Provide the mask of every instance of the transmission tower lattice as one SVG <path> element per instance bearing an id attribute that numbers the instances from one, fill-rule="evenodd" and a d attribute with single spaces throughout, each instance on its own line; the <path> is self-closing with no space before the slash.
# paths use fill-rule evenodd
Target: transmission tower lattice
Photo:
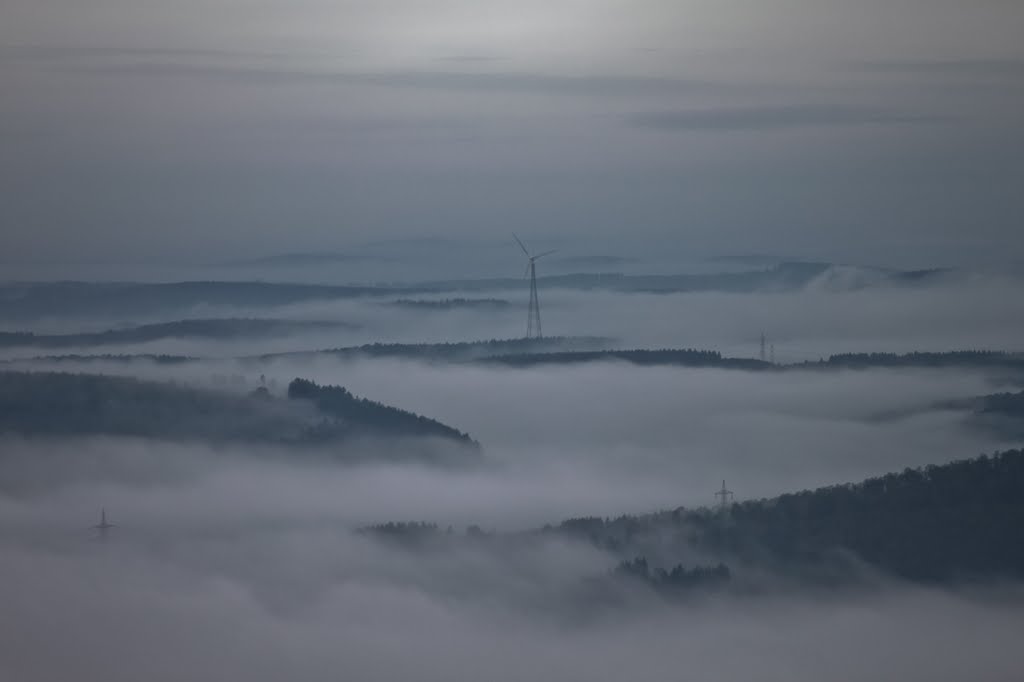
<path id="1" fill-rule="evenodd" d="M 715 493 L 715 496 L 718 500 L 718 505 L 720 509 L 725 509 L 734 499 L 734 493 L 726 488 L 725 480 L 722 480 L 722 489 Z"/>

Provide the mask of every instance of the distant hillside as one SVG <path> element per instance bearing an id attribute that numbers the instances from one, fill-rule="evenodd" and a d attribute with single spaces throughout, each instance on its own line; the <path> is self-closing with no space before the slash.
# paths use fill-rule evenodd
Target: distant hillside
<path id="1" fill-rule="evenodd" d="M 600 337 L 546 337 L 542 339 L 498 339 L 483 341 L 411 344 L 393 343 L 380 343 L 313 351 L 294 351 L 236 358 L 242 361 L 257 363 L 279 359 L 309 359 L 326 355 L 344 359 L 355 359 L 371 357 L 403 358 L 442 362 L 459 362 L 472 361 L 493 356 L 577 349 L 586 350 L 605 348 L 612 343 L 611 339 Z M 138 360 L 152 361 L 165 364 L 196 362 L 202 358 L 184 356 L 144 354 L 98 354 L 94 355 L 71 354 L 67 355 L 44 355 L 33 357 L 31 361 L 60 363 L 65 362 L 81 363 L 102 361 L 128 363 Z M 0 361 L 0 365 L 15 365 L 25 360 Z"/>
<path id="2" fill-rule="evenodd" d="M 279 306 L 314 300 L 327 300 L 380 295 L 396 296 L 416 293 L 410 290 L 355 286 L 337 286 L 247 282 L 185 282 L 160 284 L 125 283 L 60 282 L 0 285 L 0 318 L 8 321 L 58 317 L 73 319 L 96 317 L 140 317 L 186 313 L 201 307 L 218 306 L 232 306 L 253 308 Z"/>
<path id="3" fill-rule="evenodd" d="M 571 520 L 546 530 L 581 538 L 627 557 L 642 555 L 675 558 L 699 556 L 708 561 L 720 561 L 739 572 L 772 572 L 789 577 L 815 581 L 856 579 L 862 572 L 861 563 L 875 570 L 909 580 L 935 583 L 979 579 L 1024 578 L 1024 451 L 1018 450 L 885 475 L 854 484 L 845 484 L 730 505 L 727 510 L 683 509 L 642 516 L 624 516 L 616 519 L 584 518 Z"/>
<path id="4" fill-rule="evenodd" d="M 155 310 L 164 315 L 181 314 L 206 306 L 272 307 L 308 301 L 366 297 L 409 297 L 450 293 L 524 289 L 523 280 L 518 278 L 483 278 L 476 279 L 442 280 L 391 285 L 343 286 L 259 282 L 197 281 L 166 283 L 130 283 L 63 282 L 0 284 L 0 319 L 11 321 L 56 317 L 78 318 L 152 316 Z M 839 274 L 849 272 L 851 268 L 816 262 L 787 262 L 772 266 L 737 272 L 655 275 L 638 275 L 583 273 L 539 277 L 541 287 L 628 292 L 671 293 L 718 291 L 729 292 L 772 292 L 801 290 L 817 282 L 835 280 Z M 950 274 L 939 270 L 904 272 L 859 268 L 861 273 L 872 273 L 870 277 L 855 277 L 852 283 L 866 282 L 897 285 L 918 285 Z M 308 264 L 309 255 L 286 256 L 286 264 Z M 340 256 L 326 256 L 327 261 Z"/>
<path id="5" fill-rule="evenodd" d="M 771 364 L 760 360 L 740 358 L 726 358 L 716 351 L 685 349 L 663 349 L 659 350 L 615 350 L 577 351 L 542 353 L 528 353 L 513 355 L 504 355 L 485 358 L 479 362 L 490 364 L 499 364 L 514 367 L 531 367 L 543 365 L 562 365 L 601 361 L 622 361 L 641 366 L 661 365 L 665 366 L 712 367 L 734 369 L 760 370 L 773 368 Z"/>
<path id="6" fill-rule="evenodd" d="M 832 588 L 870 584 L 878 575 L 932 585 L 944 585 L 1024 579 L 1024 451 L 1013 451 L 894 473 L 863 481 L 732 504 L 724 508 L 678 509 L 637 516 L 573 518 L 532 531 L 508 533 L 487 532 L 472 524 L 462 533 L 424 521 L 378 523 L 358 530 L 358 534 L 412 550 L 458 551 L 467 547 L 491 551 L 499 563 L 554 539 L 586 543 L 602 550 L 604 559 L 581 571 L 579 583 L 551 596 L 596 606 L 620 603 L 627 596 L 622 590 L 644 586 L 660 596 L 674 598 L 723 589 L 746 593 L 773 591 L 791 586 Z"/>
<path id="7" fill-rule="evenodd" d="M 390 305 L 401 308 L 416 310 L 441 311 L 460 309 L 503 310 L 512 306 L 511 302 L 505 299 L 489 298 L 477 298 L 473 299 L 461 298 L 447 298 L 439 300 L 419 299 L 399 299 L 391 302 Z"/>
<path id="8" fill-rule="evenodd" d="M 341 386 L 321 386 L 305 379 L 294 379 L 288 387 L 288 397 L 293 400 L 309 401 L 322 413 L 334 418 L 335 422 L 327 426 L 326 433 L 333 436 L 339 428 L 346 429 L 350 427 L 361 430 L 373 430 L 382 434 L 396 434 L 406 436 L 419 436 L 449 439 L 475 448 L 479 446 L 466 434 L 439 422 L 413 413 L 355 396 Z"/>
<path id="9" fill-rule="evenodd" d="M 310 321 L 252 318 L 211 318 L 207 319 L 190 319 L 111 330 L 101 332 L 51 335 L 37 334 L 29 332 L 0 332 L 0 347 L 15 347 L 26 346 L 48 348 L 87 347 L 148 342 L 168 338 L 186 338 L 231 340 L 245 338 L 272 338 L 304 331 L 325 331 L 343 329 L 354 329 L 355 325 L 332 321 Z"/>
<path id="10" fill-rule="evenodd" d="M 1013 393 L 1002 393 L 985 396 L 980 399 L 980 404 L 977 409 L 980 414 L 1005 416 L 1024 420 L 1024 391 Z"/>
<path id="11" fill-rule="evenodd" d="M 85 363 L 104 362 L 129 363 L 137 361 L 146 361 L 161 364 L 182 364 L 202 361 L 199 357 L 161 354 L 61 354 L 59 355 L 41 355 L 22 359 L 0 360 L 0 365 L 13 366 L 17 367 L 26 363 L 51 363 L 55 364 L 68 363 Z"/>
<path id="12" fill-rule="evenodd" d="M 289 357 L 332 355 L 340 358 L 383 357 L 418 359 L 430 361 L 468 361 L 487 357 L 512 354 L 595 349 L 607 347 L 611 340 L 603 337 L 546 337 L 542 339 L 495 339 L 483 341 L 415 344 L 389 343 L 378 343 L 309 352 L 278 353 L 259 356 L 261 360 Z"/>
<path id="13" fill-rule="evenodd" d="M 903 354 L 889 353 L 852 353 L 832 355 L 827 360 L 803 363 L 789 366 L 803 368 L 845 368 L 852 369 L 883 368 L 939 368 L 956 367 L 975 368 L 1024 369 L 1024 354 L 990 351 L 963 350 L 946 352 L 915 352 Z"/>
<path id="14" fill-rule="evenodd" d="M 428 437 L 434 441 L 451 443 L 459 453 L 479 452 L 479 447 L 469 436 L 443 424 L 400 409 L 355 397 L 342 387 L 321 387 L 299 379 L 291 384 L 288 399 L 273 397 L 264 390 L 244 395 L 104 375 L 52 373 L 0 372 L 0 432 L 36 436 L 64 436 L 98 434 L 135 436 L 171 440 L 195 440 L 211 442 L 236 441 L 293 446 L 320 446 L 344 455 L 345 449 L 334 450 L 353 439 L 370 438 L 401 439 L 403 443 Z M 424 454 L 432 448 L 397 447 L 395 456 Z"/>
<path id="15" fill-rule="evenodd" d="M 610 360 L 617 360 L 639 365 L 655 365 L 701 367 L 718 367 L 735 369 L 789 371 L 811 370 L 929 368 L 933 369 L 954 368 L 990 368 L 1002 371 L 1024 371 L 1024 354 L 989 351 L 916 352 L 906 354 L 884 353 L 842 354 L 832 355 L 827 360 L 804 362 L 795 364 L 773 364 L 755 359 L 723 357 L 719 351 L 684 349 L 635 349 L 631 350 L 581 349 L 531 353 L 527 352 L 505 355 L 493 355 L 482 358 L 481 362 L 518 367 L 529 367 L 541 365 L 571 364 Z"/>

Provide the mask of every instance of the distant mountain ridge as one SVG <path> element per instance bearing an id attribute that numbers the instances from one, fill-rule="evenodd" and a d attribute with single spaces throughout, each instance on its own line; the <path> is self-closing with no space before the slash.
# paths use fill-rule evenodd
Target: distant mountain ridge
<path id="1" fill-rule="evenodd" d="M 88 332 L 68 334 L 38 334 L 30 332 L 0 332 L 0 347 L 13 347 L 26 346 L 46 348 L 84 347 L 148 342 L 168 338 L 228 339 L 283 336 L 293 332 L 356 329 L 356 325 L 338 321 L 314 321 L 256 318 L 203 318 L 151 324 L 99 332 Z"/>
<path id="2" fill-rule="evenodd" d="M 63 282 L 0 285 L 0 320 L 22 320 L 53 316 L 67 317 L 152 315 L 156 310 L 164 313 L 188 311 L 204 306 L 237 306 L 260 307 L 279 306 L 315 300 L 328 300 L 365 297 L 411 297 L 416 295 L 523 289 L 524 283 L 520 278 L 482 278 L 367 285 L 338 285 L 216 281 L 191 281 L 156 284 Z M 734 272 L 664 275 L 628 275 L 616 273 L 580 273 L 538 277 L 541 286 L 568 289 L 647 293 L 677 293 L 715 291 L 743 293 L 793 291 L 817 284 L 823 287 L 889 285 L 920 285 L 937 278 L 949 276 L 952 271 L 930 270 L 901 272 L 870 268 L 853 268 L 818 262 L 786 262 L 771 267 Z"/>

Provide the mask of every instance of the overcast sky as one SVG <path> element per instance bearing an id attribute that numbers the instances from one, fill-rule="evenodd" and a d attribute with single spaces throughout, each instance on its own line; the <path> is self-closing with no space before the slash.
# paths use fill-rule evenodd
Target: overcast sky
<path id="1" fill-rule="evenodd" d="M 530 241 L 578 244 L 588 255 L 615 248 L 694 255 L 756 253 L 911 266 L 1024 260 L 1024 2 L 1008 0 L 436 0 L 5 0 L 0 11 L 0 260 L 197 262 L 281 252 L 343 250 L 368 241 L 432 237 L 503 241 L 514 228 Z"/>

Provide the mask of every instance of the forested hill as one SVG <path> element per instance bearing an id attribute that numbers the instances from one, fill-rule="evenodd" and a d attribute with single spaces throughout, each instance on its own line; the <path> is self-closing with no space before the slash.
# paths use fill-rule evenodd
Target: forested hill
<path id="1" fill-rule="evenodd" d="M 273 397 L 263 390 L 247 395 L 192 388 L 180 385 L 93 374 L 0 372 L 0 432 L 36 436 L 65 436 L 99 434 L 136 436 L 170 440 L 233 441 L 294 446 L 316 446 L 345 455 L 344 449 L 334 449 L 356 438 L 396 438 L 406 441 L 430 437 L 432 441 L 445 442 L 461 453 L 478 453 L 480 447 L 465 434 L 440 423 L 403 410 L 359 398 L 339 387 L 322 387 L 300 380 L 292 383 L 289 399 Z M 406 447 L 402 452 L 417 456 L 437 449 Z"/>
<path id="2" fill-rule="evenodd" d="M 474 447 L 479 447 L 467 434 L 429 418 L 363 398 L 356 397 L 343 387 L 333 386 L 321 386 L 305 379 L 294 379 L 287 388 L 289 399 L 309 401 L 322 413 L 342 420 L 360 425 L 364 428 L 372 428 L 382 433 L 446 438 Z"/>
<path id="3" fill-rule="evenodd" d="M 270 360 L 278 358 L 295 358 L 318 355 L 327 355 L 345 359 L 367 357 L 385 357 L 452 362 L 467 361 L 507 354 L 599 349 L 607 346 L 610 340 L 603 337 L 560 337 L 501 339 L 461 342 L 435 343 L 378 343 L 324 350 L 269 354 L 260 356 L 259 360 Z"/>
<path id="4" fill-rule="evenodd" d="M 797 368 L 847 368 L 851 369 L 882 368 L 945 368 L 950 367 L 1016 369 L 1024 370 L 1024 354 L 993 351 L 964 350 L 945 352 L 915 352 L 903 354 L 889 353 L 849 353 L 832 355 L 826 360 L 787 366 Z"/>
<path id="5" fill-rule="evenodd" d="M 140 283 L 56 282 L 0 285 L 0 318 L 7 320 L 25 320 L 52 317 L 74 318 L 151 316 L 156 310 L 166 315 L 187 312 L 202 306 L 243 306 L 248 308 L 280 306 L 314 300 L 328 300 L 367 296 L 385 295 L 390 296 L 412 294 L 414 290 L 360 286 L 341 286 L 247 282 L 209 281 L 205 282 Z"/>
<path id="6" fill-rule="evenodd" d="M 757 370 L 772 368 L 771 364 L 760 360 L 741 358 L 726 358 L 716 351 L 685 349 L 663 349 L 659 350 L 615 350 L 577 351 L 504 355 L 485 358 L 481 362 L 517 367 L 529 367 L 541 365 L 559 365 L 601 361 L 621 361 L 639 365 L 658 365 L 696 367 L 709 367 Z"/>
<path id="7" fill-rule="evenodd" d="M 37 334 L 29 332 L 0 332 L 0 347 L 15 347 L 26 346 L 48 348 L 84 347 L 148 342 L 167 338 L 230 339 L 284 336 L 291 333 L 343 329 L 353 329 L 354 325 L 332 321 L 307 321 L 259 318 L 210 318 L 206 319 L 189 319 L 95 332 L 66 334 Z"/>
<path id="8" fill-rule="evenodd" d="M 547 530 L 583 538 L 627 557 L 651 554 L 676 558 L 698 555 L 708 561 L 721 561 L 740 574 L 767 571 L 793 578 L 842 580 L 861 574 L 860 562 L 883 573 L 918 582 L 943 583 L 976 579 L 1024 579 L 1024 451 L 1013 451 L 895 473 L 859 482 L 732 504 L 727 510 L 683 509 L 636 517 L 572 519 Z"/>
<path id="9" fill-rule="evenodd" d="M 387 304 L 395 307 L 408 309 L 438 312 L 464 309 L 477 310 L 504 310 L 511 307 L 512 303 L 506 299 L 492 298 L 446 298 L 441 300 L 421 299 L 398 299 Z"/>

